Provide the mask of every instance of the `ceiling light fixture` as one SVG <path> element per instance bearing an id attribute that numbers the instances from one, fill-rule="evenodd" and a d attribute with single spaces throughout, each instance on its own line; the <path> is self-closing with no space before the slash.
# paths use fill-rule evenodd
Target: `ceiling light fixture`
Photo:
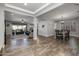
<path id="1" fill-rule="evenodd" d="M 62 18 L 61 23 L 64 23 L 64 20 L 62 15 L 61 18 L 61 20 Z"/>
<path id="2" fill-rule="evenodd" d="M 24 23 L 24 19 L 21 19 L 21 22 Z"/>

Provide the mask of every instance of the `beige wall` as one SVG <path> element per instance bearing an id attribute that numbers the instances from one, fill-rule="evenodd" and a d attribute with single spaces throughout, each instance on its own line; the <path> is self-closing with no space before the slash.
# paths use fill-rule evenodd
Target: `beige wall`
<path id="1" fill-rule="evenodd" d="M 1 3 L 0 6 L 0 50 L 4 44 L 4 7 Z"/>

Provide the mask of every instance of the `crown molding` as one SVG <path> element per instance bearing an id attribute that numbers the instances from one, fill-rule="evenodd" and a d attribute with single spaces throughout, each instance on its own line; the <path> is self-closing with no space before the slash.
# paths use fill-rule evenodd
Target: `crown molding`
<path id="1" fill-rule="evenodd" d="M 45 13 L 58 7 L 64 4 L 65 3 L 57 3 L 53 5 L 51 5 L 48 7 L 44 8 L 37 13 L 36 12 L 35 16 L 39 16 Z"/>
<path id="2" fill-rule="evenodd" d="M 34 14 L 35 14 L 46 7 L 49 5 L 50 5 L 50 3 L 46 3 L 46 4 L 35 11 Z"/>
<path id="3" fill-rule="evenodd" d="M 18 10 L 25 12 L 32 14 L 33 14 L 35 13 L 30 11 L 17 7 L 9 4 L 5 4 L 6 7 L 12 8 Z"/>
<path id="4" fill-rule="evenodd" d="M 19 14 L 29 16 L 33 17 L 33 15 L 26 13 L 22 12 L 9 8 L 5 8 L 5 11 L 7 11 L 17 14 L 15 13 Z"/>
<path id="5" fill-rule="evenodd" d="M 8 11 L 9 11 L 7 8 L 7 7 L 10 8 L 17 10 L 20 10 L 16 12 L 23 11 L 20 13 L 25 12 L 24 15 L 25 13 L 29 16 L 33 16 L 31 17 L 35 16 L 39 16 L 45 13 L 58 7 L 64 4 L 65 3 L 57 3 L 53 5 L 51 4 L 53 3 L 46 3 L 45 5 L 39 8 L 34 12 L 23 9 L 9 4 L 5 4 L 7 12 Z M 10 9 L 10 11 L 11 11 L 11 10 Z"/>
<path id="6" fill-rule="evenodd" d="M 32 14 L 35 14 L 49 5 L 51 4 L 49 3 L 48 3 L 43 6 L 39 8 L 34 12 L 23 9 L 15 6 L 9 4 L 5 4 L 5 6 L 11 8 L 19 10 L 25 12 Z"/>

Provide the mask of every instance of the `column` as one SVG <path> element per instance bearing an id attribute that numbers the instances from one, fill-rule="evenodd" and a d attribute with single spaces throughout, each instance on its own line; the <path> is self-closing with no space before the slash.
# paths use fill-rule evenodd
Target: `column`
<path id="1" fill-rule="evenodd" d="M 5 30 L 4 26 L 5 28 L 4 21 L 4 5 L 2 4 L 0 4 L 0 51 L 2 47 L 3 49 L 4 45 L 4 30 L 5 32 L 4 28 Z"/>
<path id="2" fill-rule="evenodd" d="M 39 39 L 37 37 L 37 26 L 38 20 L 35 16 L 34 18 L 33 25 L 34 23 L 33 32 L 33 39 L 35 40 Z"/>

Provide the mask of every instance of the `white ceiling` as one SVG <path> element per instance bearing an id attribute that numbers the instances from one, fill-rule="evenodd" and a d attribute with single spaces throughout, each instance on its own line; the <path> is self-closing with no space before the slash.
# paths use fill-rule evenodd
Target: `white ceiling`
<path id="1" fill-rule="evenodd" d="M 34 12 L 46 4 L 47 3 L 27 3 L 27 5 L 24 5 L 24 3 L 9 3 L 9 5 L 15 6 L 23 9 L 26 10 L 33 12 Z"/>
<path id="2" fill-rule="evenodd" d="M 61 5 L 61 6 L 57 5 L 58 3 L 50 3 L 51 4 L 43 3 L 42 5 L 41 3 L 35 4 L 34 5 L 33 4 L 31 5 L 31 4 L 26 5 L 29 6 L 29 7 L 24 6 L 23 4 L 20 4 L 20 5 L 17 3 L 17 4 L 9 4 L 9 5 L 15 6 L 16 5 L 16 7 L 18 7 L 25 10 L 25 11 L 28 10 L 30 13 L 31 14 L 32 11 L 34 13 L 35 11 L 39 10 L 40 12 L 35 14 L 40 14 L 40 16 L 38 16 L 38 18 L 39 20 L 61 20 L 62 19 L 62 16 L 65 21 L 65 19 L 73 19 L 79 17 L 79 12 L 76 12 L 79 11 L 79 5 L 78 4 L 77 5 L 75 3 L 66 3 Z M 20 21 L 20 19 L 24 19 L 24 21 L 26 21 L 26 22 L 31 23 L 33 22 L 33 17 L 29 16 L 29 15 L 17 14 L 17 13 L 14 13 L 15 11 L 13 13 L 12 12 L 5 12 L 5 15 L 6 17 L 5 18 L 6 18 L 6 20 L 11 20 L 11 21 Z M 15 14 L 13 16 L 11 14 Z M 17 11 L 20 9 L 17 8 L 18 10 Z M 51 9 L 48 11 L 48 9 Z M 44 12 L 44 11 L 47 11 L 47 12 Z M 24 6 L 23 8 L 22 5 Z M 24 7 L 26 8 L 24 9 Z M 43 13 L 41 14 L 41 12 Z M 8 6 L 11 7 L 11 6 Z M 38 5 L 36 6 L 36 5 Z M 37 7 L 35 8 L 35 7 Z M 55 8 L 55 7 L 57 7 Z M 9 11 L 7 10 L 7 11 Z M 43 10 L 41 11 L 41 10 Z M 57 6 L 58 6 L 58 7 Z M 38 8 L 39 7 L 39 8 Z M 49 8 L 50 7 L 50 8 Z M 34 8 L 34 9 L 33 8 Z M 43 11 L 43 12 L 42 11 Z M 27 14 L 27 13 L 26 13 Z"/>
<path id="3" fill-rule="evenodd" d="M 10 10 L 11 12 L 12 9 L 15 10 L 26 13 L 27 14 L 30 16 L 38 16 L 47 12 L 52 9 L 54 9 L 62 5 L 64 3 L 27 3 L 26 7 L 24 4 L 25 3 L 5 3 L 5 10 L 9 11 Z"/>
<path id="4" fill-rule="evenodd" d="M 32 24 L 33 20 L 33 17 L 24 15 L 14 13 L 6 11 L 5 12 L 5 20 L 9 21 L 18 22 L 22 22 L 22 18 L 24 21 L 24 23 L 28 23 Z"/>
<path id="5" fill-rule="evenodd" d="M 30 14 L 34 14 L 41 10 L 42 9 L 49 5 L 49 3 L 27 3 L 27 5 L 24 5 L 24 3 L 6 3 L 5 6 L 10 8 L 22 11 Z"/>
<path id="6" fill-rule="evenodd" d="M 76 11 L 79 11 L 79 4 L 77 5 L 74 3 L 66 3 L 61 6 L 57 8 L 46 13 L 38 17 L 39 19 L 44 20 L 63 20 L 61 19 L 66 20 L 74 19 L 78 17 L 79 17 L 79 12 Z"/>
<path id="7" fill-rule="evenodd" d="M 5 6 L 6 6 L 5 11 L 6 9 L 5 14 L 5 19 L 8 21 L 12 21 L 21 22 L 22 18 L 23 19 L 25 23 L 32 23 L 33 21 L 33 17 L 31 15 L 36 11 L 37 11 L 42 7 L 48 4 L 44 3 L 27 3 L 26 7 L 24 4 L 25 3 L 6 3 Z M 26 11 L 26 12 L 25 13 L 25 11 Z M 27 12 L 28 12 L 28 13 L 27 14 Z M 12 14 L 13 14 L 13 15 L 12 16 Z"/>
<path id="8" fill-rule="evenodd" d="M 22 3 L 6 3 L 5 6 L 5 19 L 9 21 L 17 21 L 21 22 L 21 19 L 24 19 L 25 22 L 32 23 L 33 21 L 33 17 L 37 15 L 34 14 L 40 15 L 49 11 L 50 10 L 55 8 L 61 5 L 62 4 L 54 3 L 28 3 L 26 6 Z M 13 15 L 10 14 L 15 14 Z M 43 11 L 43 9 L 44 9 L 44 10 Z M 40 13 L 39 14 L 39 12 L 40 12 Z"/>

